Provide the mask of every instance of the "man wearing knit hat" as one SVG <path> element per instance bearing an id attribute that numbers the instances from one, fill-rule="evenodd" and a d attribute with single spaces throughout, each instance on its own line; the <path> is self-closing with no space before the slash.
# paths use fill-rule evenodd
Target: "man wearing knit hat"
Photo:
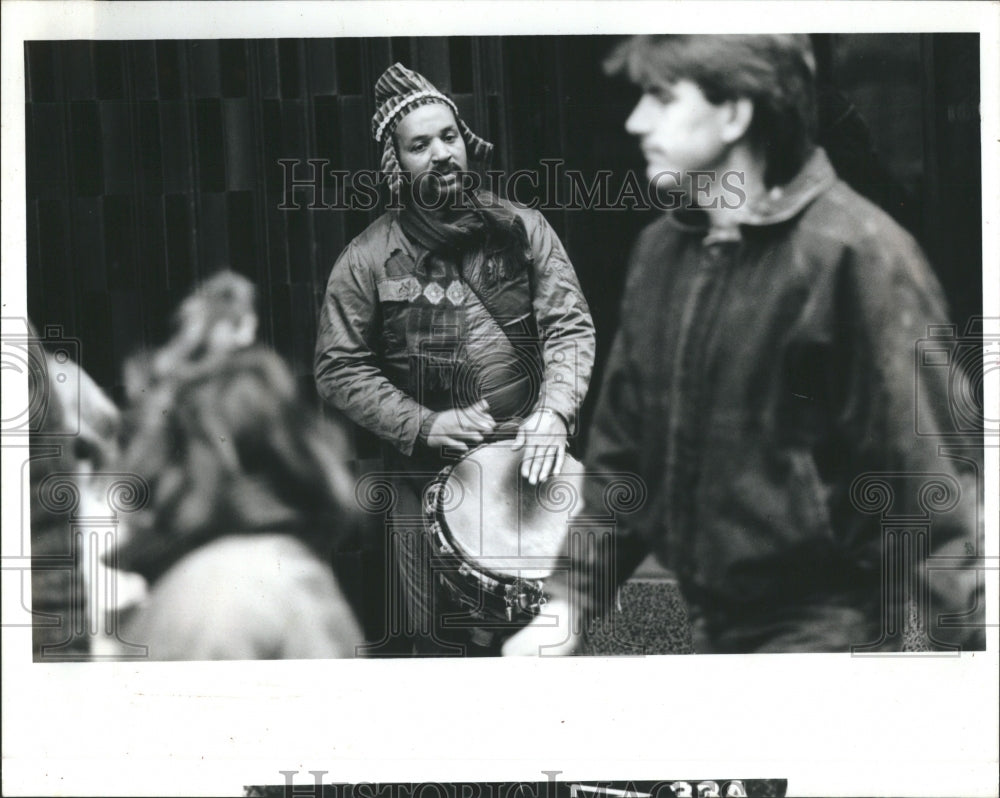
<path id="1" fill-rule="evenodd" d="M 485 164 L 493 147 L 471 131 L 453 102 L 424 77 L 396 63 L 377 80 L 372 134 L 382 149 L 381 165 L 394 199 L 389 210 L 349 244 L 332 269 L 321 313 L 315 360 L 316 385 L 322 398 L 382 440 L 385 465 L 393 475 L 395 518 L 419 517 L 421 492 L 453 455 L 498 438 L 512 438 L 522 454 L 521 476 L 534 486 L 560 471 L 569 435 L 588 385 L 594 354 L 594 331 L 587 305 L 562 244 L 539 211 L 521 209 L 469 185 L 469 161 Z M 428 545 L 421 528 L 401 529 L 396 523 L 398 565 L 418 654 L 498 653 L 498 641 L 477 646 L 440 628 L 434 607 L 436 583 L 430 576 Z"/>

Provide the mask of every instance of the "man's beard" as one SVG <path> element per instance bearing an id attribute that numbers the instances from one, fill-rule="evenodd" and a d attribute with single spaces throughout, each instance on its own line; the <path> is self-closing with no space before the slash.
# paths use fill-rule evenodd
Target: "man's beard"
<path id="1" fill-rule="evenodd" d="M 470 189 L 463 178 L 464 170 L 456 169 L 445 172 L 424 172 L 411 185 L 411 189 L 408 193 L 408 200 L 419 204 L 423 210 L 432 212 L 468 210 L 472 206 L 467 196 Z"/>

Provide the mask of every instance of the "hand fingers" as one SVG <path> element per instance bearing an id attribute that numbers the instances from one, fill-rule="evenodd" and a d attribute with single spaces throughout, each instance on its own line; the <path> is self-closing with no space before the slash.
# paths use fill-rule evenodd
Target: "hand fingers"
<path id="1" fill-rule="evenodd" d="M 472 417 L 488 418 L 491 417 L 489 410 L 489 406 L 482 402 L 461 408 L 456 408 L 459 412 Z"/>
<path id="2" fill-rule="evenodd" d="M 543 482 L 551 476 L 555 476 L 561 472 L 565 458 L 565 447 L 561 444 L 549 444 L 542 446 L 535 446 L 530 452 L 526 453 L 522 460 L 521 475 L 532 484 L 537 484 Z"/>
<path id="3" fill-rule="evenodd" d="M 497 422 L 490 417 L 486 416 L 487 417 L 480 417 L 475 420 L 472 426 L 479 431 L 485 433 L 491 432 L 497 427 Z"/>
<path id="4" fill-rule="evenodd" d="M 554 466 L 551 472 L 551 476 L 555 476 L 561 473 L 564 464 L 566 449 L 564 445 L 558 445 Z"/>
<path id="5" fill-rule="evenodd" d="M 529 477 L 529 483 L 533 485 L 537 484 L 545 479 L 551 469 L 552 464 L 554 460 L 554 453 L 550 446 L 541 447 L 536 447 L 536 456 L 532 462 L 531 473 Z"/>
<path id="6" fill-rule="evenodd" d="M 479 430 L 483 432 L 491 432 L 496 425 L 496 421 L 489 415 L 472 408 L 463 411 L 459 411 L 459 423 L 464 426 Z"/>
<path id="7" fill-rule="evenodd" d="M 521 470 L 521 474 L 530 484 L 534 485 L 541 481 L 540 475 L 547 459 L 550 457 L 545 446 L 536 445 L 526 449 L 522 459 Z"/>
<path id="8" fill-rule="evenodd" d="M 463 428 L 455 433 L 451 436 L 465 442 L 475 444 L 482 442 L 484 436 L 479 430 L 466 428 Z"/>
<path id="9" fill-rule="evenodd" d="M 485 421 L 489 423 L 495 423 L 491 415 L 489 406 L 485 399 L 480 401 L 466 408 L 465 411 L 469 417 L 478 421 Z"/>
<path id="10" fill-rule="evenodd" d="M 525 446 L 527 437 L 527 436 L 522 426 L 518 431 L 512 445 L 512 450 L 516 451 Z"/>
<path id="11" fill-rule="evenodd" d="M 555 465 L 556 457 L 556 453 L 552 447 L 548 447 L 543 458 L 541 460 L 536 479 L 536 482 L 539 484 L 545 481 L 552 473 Z"/>
<path id="12" fill-rule="evenodd" d="M 537 447 L 526 448 L 522 457 L 520 472 L 523 479 L 529 479 L 533 462 L 537 451 Z"/>
<path id="13" fill-rule="evenodd" d="M 464 438 L 474 434 L 480 436 L 492 432 L 494 424 L 481 421 L 474 421 L 470 419 L 463 419 L 455 427 L 453 434 L 459 435 Z"/>
<path id="14" fill-rule="evenodd" d="M 454 448 L 463 451 L 469 448 L 465 442 L 452 435 L 442 435 L 436 440 L 436 445 L 443 448 Z"/>

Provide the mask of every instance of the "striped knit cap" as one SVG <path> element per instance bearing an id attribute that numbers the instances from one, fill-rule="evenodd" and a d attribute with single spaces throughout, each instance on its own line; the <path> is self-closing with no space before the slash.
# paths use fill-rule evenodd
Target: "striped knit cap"
<path id="1" fill-rule="evenodd" d="M 440 91 L 423 76 L 398 63 L 394 63 L 380 76 L 375 87 L 375 100 L 377 109 L 372 119 L 372 133 L 375 141 L 382 144 L 381 170 L 387 175 L 391 192 L 395 193 L 400 188 L 402 171 L 398 161 L 392 135 L 400 119 L 415 108 L 435 102 L 445 104 L 453 111 L 460 132 L 466 145 L 469 157 L 482 163 L 488 162 L 493 150 L 493 144 L 475 135 L 461 117 L 454 102 Z"/>

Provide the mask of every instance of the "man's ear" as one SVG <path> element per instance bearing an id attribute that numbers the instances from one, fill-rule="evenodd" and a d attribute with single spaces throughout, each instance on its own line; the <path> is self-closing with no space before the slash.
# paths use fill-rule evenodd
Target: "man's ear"
<path id="1" fill-rule="evenodd" d="M 753 101 L 748 98 L 741 98 L 726 103 L 728 113 L 723 125 L 722 134 L 723 140 L 728 143 L 734 143 L 745 136 L 752 122 L 754 111 Z"/>

